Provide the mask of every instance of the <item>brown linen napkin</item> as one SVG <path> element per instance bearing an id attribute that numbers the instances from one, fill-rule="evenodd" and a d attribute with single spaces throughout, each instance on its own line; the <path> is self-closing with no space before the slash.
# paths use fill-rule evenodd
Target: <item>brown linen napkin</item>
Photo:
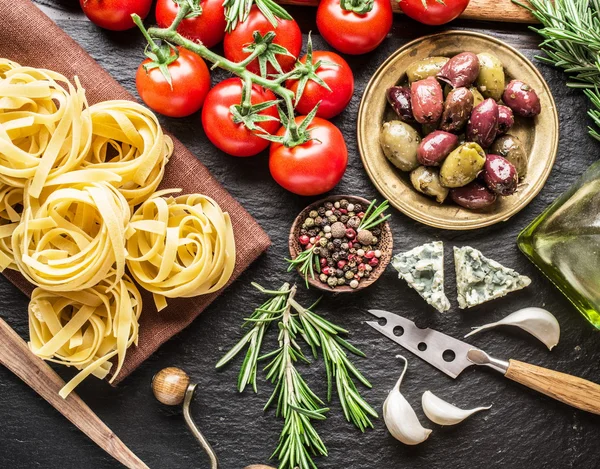
<path id="1" fill-rule="evenodd" d="M 0 56 L 17 62 L 23 65 L 53 69 L 70 79 L 77 75 L 86 91 L 86 95 L 90 104 L 111 99 L 135 99 L 105 71 L 75 42 L 29 0 L 0 0 Z M 270 244 L 270 239 L 257 223 L 231 195 L 215 180 L 206 167 L 177 140 L 173 138 L 175 145 L 174 153 L 166 169 L 165 176 L 160 188 L 182 188 L 184 193 L 201 193 L 212 197 L 231 217 L 234 228 L 237 252 L 236 265 L 230 283 L 238 277 Z M 156 311 L 151 295 L 143 291 L 144 306 L 140 322 L 139 345 L 129 349 L 125 363 L 116 381 L 118 383 L 132 372 L 162 344 L 187 326 L 217 297 L 219 293 L 194 298 L 169 300 L 167 308 L 160 312 Z M 33 288 L 21 275 L 13 271 L 5 271 L 3 275 L 29 296 Z"/>

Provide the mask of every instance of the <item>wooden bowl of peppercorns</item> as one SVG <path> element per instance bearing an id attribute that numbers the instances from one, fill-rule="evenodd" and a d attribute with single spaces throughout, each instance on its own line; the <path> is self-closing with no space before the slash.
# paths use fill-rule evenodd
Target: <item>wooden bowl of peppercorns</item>
<path id="1" fill-rule="evenodd" d="M 355 292 L 369 286 L 379 278 L 391 260 L 393 244 L 392 234 L 387 220 L 371 228 L 363 229 L 361 223 L 371 203 L 365 198 L 346 195 L 335 195 L 320 200 L 306 207 L 295 220 L 291 228 L 289 238 L 289 248 L 292 260 L 297 260 L 299 255 L 312 262 L 314 278 L 308 272 L 305 277 L 299 264 L 295 268 L 305 278 L 309 285 L 315 288 L 336 293 Z M 382 213 L 375 219 L 384 218 Z M 312 249 L 312 256 L 308 251 Z"/>

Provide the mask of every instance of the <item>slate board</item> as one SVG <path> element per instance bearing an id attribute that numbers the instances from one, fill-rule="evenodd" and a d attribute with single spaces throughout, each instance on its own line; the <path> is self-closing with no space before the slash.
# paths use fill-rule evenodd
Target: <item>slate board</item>
<path id="1" fill-rule="evenodd" d="M 486 369 L 469 369 L 455 381 L 414 357 L 363 324 L 369 317 L 364 310 L 375 307 L 397 312 L 460 338 L 474 325 L 492 321 L 524 306 L 544 306 L 556 315 L 562 327 L 561 343 L 550 354 L 542 344 L 524 334 L 503 328 L 472 339 L 473 343 L 500 357 L 513 358 L 560 370 L 600 382 L 600 336 L 518 250 L 514 241 L 521 230 L 596 160 L 600 147 L 587 134 L 586 99 L 578 92 L 564 87 L 564 74 L 536 62 L 551 88 L 559 108 L 561 136 L 557 163 L 542 192 L 528 207 L 507 223 L 467 233 L 441 231 L 418 224 L 393 209 L 391 219 L 396 253 L 434 239 L 445 240 L 447 287 L 454 307 L 444 316 L 435 313 L 389 269 L 375 285 L 363 292 L 334 299 L 326 295 L 319 308 L 319 312 L 350 330 L 352 341 L 369 356 L 355 361 L 375 386 L 362 392 L 378 411 L 402 369 L 396 355 L 403 352 L 410 361 L 403 391 L 423 422 L 427 422 L 420 407 L 420 397 L 427 389 L 462 407 L 493 404 L 493 408 L 452 429 L 428 424 L 435 431 L 425 444 L 410 449 L 390 437 L 381 419 L 375 422 L 375 429 L 362 435 L 345 421 L 335 398 L 327 421 L 315 425 L 329 450 L 329 458 L 318 458 L 319 469 L 398 467 L 471 469 L 497 467 L 560 468 L 592 468 L 600 466 L 600 418 L 568 407 L 511 382 Z M 261 378 L 258 395 L 239 395 L 235 389 L 239 361 L 222 372 L 214 371 L 214 364 L 239 338 L 241 321 L 263 298 L 249 286 L 250 280 L 275 288 L 285 281 L 299 281 L 297 276 L 285 273 L 288 229 L 296 214 L 312 200 L 286 193 L 269 176 L 266 155 L 241 160 L 221 154 L 205 138 L 197 115 L 183 120 L 163 119 L 163 124 L 181 139 L 261 224 L 273 239 L 273 247 L 216 301 L 190 327 L 168 343 L 117 388 L 91 378 L 77 389 L 83 400 L 152 468 L 207 468 L 208 461 L 186 428 L 179 410 L 159 405 L 150 394 L 151 377 L 164 366 L 182 366 L 200 384 L 193 409 L 194 418 L 219 455 L 222 469 L 238 469 L 252 463 L 267 463 L 278 437 L 283 422 L 261 409 L 273 388 Z M 115 468 L 117 464 L 7 370 L 0 368 L 0 467 L 13 469 L 48 468 Z M 453 245 L 472 245 L 487 255 L 533 278 L 528 289 L 467 312 L 458 311 L 452 292 L 456 291 L 450 252 Z M 355 120 L 362 91 L 375 69 L 415 31 L 422 34 L 426 30 L 398 17 L 391 37 L 369 57 L 349 57 L 358 85 L 350 106 L 335 122 L 347 138 L 351 163 L 335 193 L 353 193 L 369 198 L 380 197 L 364 172 L 356 147 Z M 105 33 L 69 11 L 54 15 L 60 25 L 129 90 L 135 93 L 134 74 L 144 45 L 137 33 Z M 26 298 L 3 278 L 0 282 L 0 315 L 26 339 L 27 335 Z M 460 27 L 474 25 L 518 47 L 538 40 L 523 28 L 461 23 Z M 320 396 L 325 394 L 323 365 L 319 362 L 303 372 L 308 382 Z M 315 292 L 300 291 L 299 299 L 308 305 L 319 295 Z M 73 372 L 59 367 L 58 372 L 67 379 Z M 325 47 L 319 36 L 314 36 L 315 48 Z M 524 48 L 525 55 L 532 58 L 538 51 Z M 216 72 L 213 81 L 226 77 L 224 73 Z M 275 345 L 272 333 L 265 350 Z"/>

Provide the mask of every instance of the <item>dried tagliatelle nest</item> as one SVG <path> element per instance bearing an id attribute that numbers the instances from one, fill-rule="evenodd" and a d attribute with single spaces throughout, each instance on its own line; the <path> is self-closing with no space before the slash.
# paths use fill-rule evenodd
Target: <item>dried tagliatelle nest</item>
<path id="1" fill-rule="evenodd" d="M 163 197 L 166 192 L 159 192 L 142 204 L 134 214 L 131 220 L 132 234 L 127 240 L 127 265 L 134 279 L 145 289 L 153 293 L 156 306 L 160 310 L 166 307 L 166 298 L 189 297 L 211 293 L 223 287 L 231 276 L 235 265 L 235 244 L 232 226 L 229 215 L 223 212 L 213 199 L 199 194 Z"/>
<path id="2" fill-rule="evenodd" d="M 23 207 L 23 188 L 8 186 L 4 184 L 0 184 L 0 271 L 6 269 L 17 270 L 12 249 L 11 240 L 14 231 L 19 224 Z"/>
<path id="3" fill-rule="evenodd" d="M 116 273 L 114 281 L 119 281 L 125 271 L 125 234 L 129 224 L 130 210 L 126 200 L 116 188 L 106 183 L 81 183 L 58 189 L 52 192 L 38 209 L 33 210 L 29 207 L 25 209 L 22 220 L 13 232 L 12 245 L 15 261 L 21 273 L 32 283 L 47 290 L 59 292 L 80 290 L 92 287 L 108 276 L 109 272 L 114 269 Z"/>
<path id="4" fill-rule="evenodd" d="M 93 287 L 82 290 L 57 293 L 38 288 L 33 291 L 29 307 L 30 335 L 30 348 L 37 355 L 46 360 L 77 368 L 81 371 L 61 389 L 60 395 L 64 398 L 84 379 L 91 374 L 101 379 L 105 378 L 113 366 L 110 360 L 116 356 L 117 367 L 113 374 L 113 381 L 118 374 L 123 364 L 127 348 L 138 341 L 138 322 L 142 309 L 142 300 L 138 289 L 126 274 L 117 280 L 117 274 L 113 272 L 108 277 Z"/>

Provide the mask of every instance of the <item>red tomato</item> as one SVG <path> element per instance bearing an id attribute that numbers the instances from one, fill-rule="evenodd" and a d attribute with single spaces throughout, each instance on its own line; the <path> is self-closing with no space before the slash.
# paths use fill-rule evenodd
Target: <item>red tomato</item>
<path id="1" fill-rule="evenodd" d="M 207 95 L 202 112 L 202 125 L 207 136 L 214 145 L 223 151 L 231 155 L 241 157 L 253 156 L 267 148 L 270 142 L 256 135 L 242 123 L 235 123 L 229 107 L 241 104 L 242 88 L 242 81 L 238 78 L 230 78 L 216 85 Z M 276 99 L 272 92 L 257 85 L 252 85 L 251 104 L 257 104 Z M 257 124 L 269 133 L 273 134 L 281 126 L 278 120 L 261 122 Z M 275 104 L 259 114 L 279 117 Z"/>
<path id="2" fill-rule="evenodd" d="M 337 54 L 327 51 L 314 51 L 313 56 L 313 64 L 321 60 L 330 64 L 324 63 L 316 70 L 316 74 L 330 87 L 331 92 L 313 80 L 308 80 L 305 86 L 304 91 L 296 107 L 297 111 L 301 114 L 308 114 L 319 102 L 321 103 L 317 112 L 317 116 L 327 119 L 334 117 L 346 108 L 352 97 L 354 90 L 354 81 L 353 74 L 347 62 Z M 298 80 L 288 80 L 286 86 L 296 93 L 298 88 Z M 303 56 L 300 61 L 305 64 L 307 57 Z"/>
<path id="3" fill-rule="evenodd" d="M 340 52 L 354 55 L 367 53 L 376 48 L 385 38 L 391 29 L 393 18 L 390 0 L 374 0 L 371 11 L 361 14 L 341 8 L 340 0 L 321 0 L 317 12 L 317 26 L 320 33 L 329 44 Z"/>
<path id="4" fill-rule="evenodd" d="M 207 47 L 212 47 L 222 41 L 225 33 L 226 23 L 223 4 L 223 0 L 201 0 L 200 5 L 202 9 L 202 15 L 183 20 L 176 30 L 183 36 L 194 41 L 200 41 Z M 162 28 L 166 28 L 171 25 L 177 13 L 179 6 L 172 0 L 158 0 L 156 6 L 155 14 L 158 25 Z"/>
<path id="5" fill-rule="evenodd" d="M 310 196 L 321 194 L 330 190 L 340 181 L 347 167 L 348 156 L 345 142 L 341 131 L 327 120 L 315 116 L 308 128 L 312 139 L 303 144 L 289 148 L 282 144 L 275 142 L 271 143 L 269 165 L 271 174 L 277 183 L 289 191 L 299 195 Z M 276 134 L 281 136 L 286 132 L 283 126 Z M 304 117 L 296 117 L 296 122 L 299 126 Z"/>
<path id="6" fill-rule="evenodd" d="M 247 45 L 253 43 L 253 33 L 258 30 L 263 37 L 268 31 L 273 31 L 277 34 L 273 42 L 282 46 L 287 49 L 292 56 L 280 55 L 275 56 L 284 72 L 290 71 L 294 67 L 296 59 L 301 51 L 302 41 L 302 35 L 299 27 L 295 20 L 284 20 L 278 19 L 278 26 L 274 28 L 255 5 L 253 6 L 246 21 L 237 25 L 236 29 L 231 32 L 226 34 L 224 40 L 224 53 L 226 58 L 237 63 L 247 57 L 251 53 L 242 51 Z M 249 64 L 247 69 L 259 75 L 259 64 L 257 59 Z M 277 72 L 270 64 L 267 68 L 267 73 L 272 74 Z"/>
<path id="7" fill-rule="evenodd" d="M 143 19 L 147 16 L 151 8 L 152 0 L 80 0 L 80 4 L 85 14 L 93 23 L 102 28 L 117 31 L 123 31 L 134 27 L 135 25 L 131 17 L 132 14 L 136 13 Z"/>
<path id="8" fill-rule="evenodd" d="M 171 77 L 172 87 L 168 82 L 158 67 L 146 71 L 143 66 L 152 61 L 148 58 L 142 62 L 138 68 L 136 75 L 136 85 L 139 95 L 147 106 L 159 113 L 171 117 L 185 117 L 199 110 L 202 106 L 210 87 L 211 80 L 208 68 L 202 58 L 196 54 L 181 47 L 178 48 L 179 56 L 176 61 L 167 66 Z"/>
<path id="9" fill-rule="evenodd" d="M 399 4 L 403 12 L 408 16 L 422 23 L 429 25 L 441 25 L 451 21 L 458 17 L 466 8 L 470 0 L 445 0 L 441 2 L 437 0 L 400 0 Z"/>

